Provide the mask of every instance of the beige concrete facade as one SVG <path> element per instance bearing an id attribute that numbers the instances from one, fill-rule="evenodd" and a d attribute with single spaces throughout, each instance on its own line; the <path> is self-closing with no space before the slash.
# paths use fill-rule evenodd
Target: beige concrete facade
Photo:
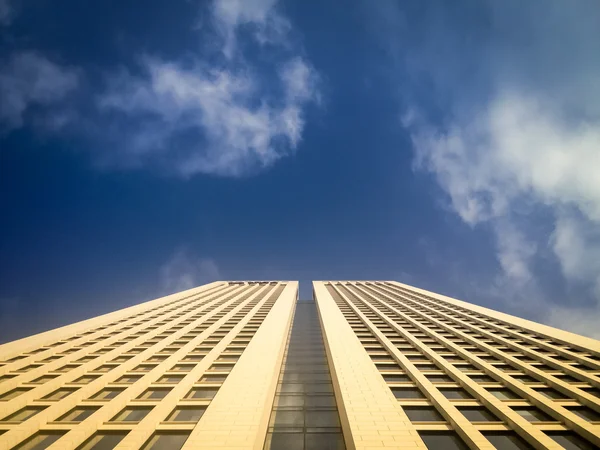
<path id="1" fill-rule="evenodd" d="M 178 448 L 261 449 L 264 441 L 285 343 L 298 293 L 298 282 L 217 282 L 0 346 L 0 450 L 17 449 L 131 449 Z"/>
<path id="2" fill-rule="evenodd" d="M 227 449 L 318 450 L 322 444 L 333 450 L 416 449 L 600 449 L 600 342 L 407 285 L 389 281 L 314 281 L 314 303 L 297 306 L 298 282 L 283 281 L 221 282 L 212 283 L 0 346 L 0 450 L 65 449 L 90 450 Z"/>
<path id="3" fill-rule="evenodd" d="M 519 448 L 554 449 L 600 448 L 600 345 L 598 341 L 395 282 L 324 281 L 312 283 L 322 322 L 332 372 L 337 382 L 337 393 L 346 439 L 362 449 L 391 448 L 470 449 Z"/>

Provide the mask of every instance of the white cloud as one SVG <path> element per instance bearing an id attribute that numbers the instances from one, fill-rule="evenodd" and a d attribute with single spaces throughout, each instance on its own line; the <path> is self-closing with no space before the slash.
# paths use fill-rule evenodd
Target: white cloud
<path id="1" fill-rule="evenodd" d="M 105 131 L 115 141 L 117 152 L 102 155 L 105 163 L 121 166 L 155 165 L 186 178 L 199 173 L 227 176 L 242 176 L 256 172 L 271 165 L 281 157 L 291 154 L 299 144 L 305 124 L 305 111 L 308 105 L 319 101 L 318 74 L 305 57 L 300 56 L 301 49 L 290 49 L 284 35 L 280 33 L 283 19 L 274 11 L 275 1 L 225 1 L 214 1 L 211 13 L 223 40 L 218 52 L 226 55 L 225 60 L 214 54 L 209 64 L 203 56 L 183 61 L 144 57 L 141 75 L 132 75 L 127 71 L 121 71 L 110 78 L 109 88 L 98 98 L 98 107 L 102 114 L 113 119 Z M 276 44 L 285 47 L 283 54 L 268 62 L 252 65 L 236 45 L 237 34 L 246 26 L 252 26 L 251 39 L 258 43 L 258 52 L 264 51 L 265 37 L 276 32 L 280 38 Z"/>
<path id="2" fill-rule="evenodd" d="M 165 158 L 165 163 L 182 176 L 206 173 L 230 176 L 239 176 L 269 166 L 279 158 L 288 154 L 298 145 L 304 125 L 304 107 L 316 98 L 314 70 L 300 57 L 283 64 L 279 81 L 285 94 L 282 99 L 267 96 L 259 79 L 246 70 L 210 69 L 199 63 L 192 67 L 184 67 L 180 64 L 148 59 L 144 62 L 145 73 L 141 78 L 122 73 L 112 81 L 112 87 L 98 102 L 103 111 L 116 111 L 131 122 L 119 130 L 119 139 L 125 139 L 117 155 L 120 161 L 141 164 L 156 158 Z"/>
<path id="3" fill-rule="evenodd" d="M 261 44 L 274 44 L 278 45 L 285 44 L 285 36 L 291 27 L 290 22 L 276 11 L 277 0 L 215 0 L 212 6 L 212 18 L 224 41 L 220 51 L 228 58 L 233 58 L 238 49 L 237 34 L 240 29 L 249 28 L 255 39 Z"/>
<path id="4" fill-rule="evenodd" d="M 185 249 L 178 249 L 160 269 L 160 283 L 163 292 L 170 293 L 177 292 L 212 282 L 217 281 L 221 279 L 220 271 L 215 261 L 210 258 L 203 258 L 195 256 Z"/>
<path id="5" fill-rule="evenodd" d="M 9 60 L 3 63 L 0 72 L 0 119 L 0 123 L 7 129 L 17 128 L 23 125 L 24 117 L 29 110 L 39 107 L 55 106 L 59 104 L 79 86 L 79 76 L 77 71 L 69 67 L 64 67 L 51 61 L 45 57 L 34 52 L 21 52 L 13 54 Z"/>
<path id="6" fill-rule="evenodd" d="M 482 3 L 472 17 L 485 16 L 490 24 L 484 33 L 473 24 L 461 22 L 465 17 L 438 14 L 431 18 L 432 33 L 421 32 L 426 38 L 413 48 L 396 50 L 405 53 L 405 70 L 411 82 L 401 95 L 407 107 L 402 123 L 409 133 L 415 153 L 415 168 L 432 173 L 448 197 L 451 209 L 469 226 L 488 228 L 494 235 L 500 276 L 490 288 L 491 296 L 496 296 L 499 286 L 520 287 L 506 292 L 504 301 L 528 303 L 538 306 L 537 319 L 589 334 L 592 321 L 600 319 L 600 259 L 600 87 L 598 83 L 600 67 L 592 42 L 598 42 L 600 31 L 594 24 L 599 15 L 592 2 L 580 2 L 576 8 L 568 8 L 557 2 L 544 6 L 509 1 L 500 3 Z M 566 298 L 551 293 L 553 283 L 544 272 L 551 259 L 563 276 Z M 412 93 L 421 91 L 414 84 L 426 86 L 432 97 L 421 103 Z M 448 63 L 440 71 L 438 54 Z"/>

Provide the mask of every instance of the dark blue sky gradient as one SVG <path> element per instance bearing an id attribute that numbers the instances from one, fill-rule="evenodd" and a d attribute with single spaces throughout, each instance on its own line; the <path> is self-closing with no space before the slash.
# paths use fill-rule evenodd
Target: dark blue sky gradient
<path id="1" fill-rule="evenodd" d="M 414 82 L 413 74 L 395 70 L 374 30 L 366 2 L 294 2 L 290 0 L 278 5 L 293 26 L 294 36 L 321 77 L 323 102 L 307 110 L 307 122 L 297 151 L 258 174 L 236 178 L 200 174 L 184 179 L 146 169 L 110 169 L 97 167 L 87 147 L 95 145 L 76 135 L 56 136 L 30 125 L 0 135 L 0 203 L 2 212 L 0 242 L 0 343 L 157 297 L 166 293 L 160 279 L 161 269 L 180 248 L 192 256 L 214 260 L 223 279 L 300 279 L 302 297 L 311 296 L 310 279 L 394 279 L 508 311 L 512 309 L 474 291 L 469 279 L 492 280 L 499 267 L 487 226 L 471 228 L 447 207 L 447 199 L 430 174 L 415 169 L 411 140 L 400 124 L 405 93 L 398 87 Z M 52 1 L 21 3 L 21 9 L 0 47 L 3 57 L 19 49 L 34 49 L 87 72 L 84 89 L 92 96 L 106 73 L 124 64 L 134 69 L 138 56 L 148 53 L 170 59 L 200 52 L 194 22 L 206 25 L 206 12 L 193 2 L 123 1 L 117 3 L 65 1 L 57 9 Z M 417 24 L 424 13 L 416 2 L 406 9 Z M 465 20 L 485 29 L 485 20 L 474 13 Z M 441 106 L 433 100 L 426 99 L 434 117 Z"/>

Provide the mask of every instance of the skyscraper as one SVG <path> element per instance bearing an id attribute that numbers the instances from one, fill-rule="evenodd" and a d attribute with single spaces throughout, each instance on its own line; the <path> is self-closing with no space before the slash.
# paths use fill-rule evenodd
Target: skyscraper
<path id="1" fill-rule="evenodd" d="M 334 449 L 512 449 L 541 448 L 591 449 L 600 447 L 600 342 L 395 282 L 314 281 L 313 300 L 298 300 L 297 282 L 215 282 L 213 283 L 0 346 L 0 450 L 19 449 L 154 449 Z"/>

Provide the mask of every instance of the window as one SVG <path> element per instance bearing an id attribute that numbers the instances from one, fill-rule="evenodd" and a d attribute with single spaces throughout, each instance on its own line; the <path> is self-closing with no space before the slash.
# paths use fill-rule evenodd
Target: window
<path id="1" fill-rule="evenodd" d="M 189 432 L 176 432 L 172 433 L 162 432 L 154 434 L 146 443 L 141 450 L 180 450 L 189 436 Z"/>
<path id="2" fill-rule="evenodd" d="M 150 388 L 143 392 L 138 398 L 139 399 L 151 400 L 164 398 L 170 391 L 172 389 L 168 388 Z"/>
<path id="3" fill-rule="evenodd" d="M 0 394 L 0 401 L 7 401 L 15 398 L 21 395 L 30 390 L 30 388 L 16 388 L 2 394 Z"/>
<path id="4" fill-rule="evenodd" d="M 171 414 L 167 417 L 167 421 L 172 422 L 198 422 L 206 410 L 206 406 L 199 406 L 195 407 L 178 407 L 173 410 Z"/>
<path id="5" fill-rule="evenodd" d="M 90 416 L 99 409 L 99 407 L 93 406 L 80 406 L 73 409 L 66 414 L 58 418 L 57 421 L 62 422 L 80 422 L 84 420 Z"/>
<path id="6" fill-rule="evenodd" d="M 509 389 L 505 388 L 491 388 L 486 390 L 489 392 L 497 398 L 501 400 L 519 399 L 521 397 Z"/>
<path id="7" fill-rule="evenodd" d="M 111 420 L 111 422 L 137 422 L 142 420 L 153 408 L 152 406 L 146 406 L 142 407 L 127 407 L 123 409 L 120 413 Z"/>
<path id="8" fill-rule="evenodd" d="M 496 449 L 501 450 L 522 450 L 535 449 L 515 433 L 513 432 L 485 432 L 481 432 L 490 442 Z"/>
<path id="9" fill-rule="evenodd" d="M 73 381 L 72 383 L 77 384 L 87 384 L 100 377 L 97 375 L 85 375 L 83 376 L 82 376 Z"/>
<path id="10" fill-rule="evenodd" d="M 179 383 L 184 377 L 181 375 L 164 375 L 159 378 L 156 382 L 157 383 Z"/>
<path id="11" fill-rule="evenodd" d="M 93 371 L 96 372 L 106 373 L 115 368 L 119 366 L 115 365 L 110 365 L 104 364 L 94 369 Z"/>
<path id="12" fill-rule="evenodd" d="M 513 407 L 512 409 L 520 415 L 526 419 L 531 422 L 548 421 L 556 421 L 552 417 L 536 407 L 532 406 L 528 407 Z"/>
<path id="13" fill-rule="evenodd" d="M 204 375 L 200 380 L 200 382 L 207 383 L 220 383 L 224 382 L 228 375 L 224 374 L 222 375 Z"/>
<path id="14" fill-rule="evenodd" d="M 133 369 L 133 371 L 138 372 L 148 372 L 158 366 L 151 364 L 140 364 Z"/>
<path id="15" fill-rule="evenodd" d="M 483 407 L 458 407 L 459 411 L 471 422 L 499 422 L 502 421 L 491 412 L 487 409 Z"/>
<path id="16" fill-rule="evenodd" d="M 55 378 L 59 376 L 57 375 L 44 375 L 30 382 L 33 383 L 38 384 L 42 384 Z"/>
<path id="17" fill-rule="evenodd" d="M 565 407 L 569 410 L 576 414 L 580 417 L 586 420 L 591 421 L 600 421 L 600 413 L 597 412 L 587 407 L 581 406 L 575 407 Z"/>
<path id="18" fill-rule="evenodd" d="M 534 383 L 539 382 L 537 379 L 529 375 L 515 375 L 512 377 L 523 383 Z"/>
<path id="19" fill-rule="evenodd" d="M 570 398 L 566 395 L 554 389 L 550 388 L 537 388 L 539 389 L 534 389 L 538 392 L 551 399 L 567 399 Z"/>
<path id="20" fill-rule="evenodd" d="M 128 434 L 127 430 L 122 432 L 97 432 L 81 446 L 76 450 L 110 450 L 114 449 L 121 440 Z"/>
<path id="21" fill-rule="evenodd" d="M 195 366 L 194 364 L 177 364 L 171 368 L 170 371 L 179 372 L 188 372 L 192 370 Z"/>
<path id="22" fill-rule="evenodd" d="M 418 433 L 429 450 L 467 450 L 468 448 L 466 445 L 455 432 L 449 431 L 422 431 Z"/>
<path id="23" fill-rule="evenodd" d="M 473 399 L 473 398 L 465 389 L 459 388 L 441 388 L 440 391 L 446 398 L 451 399 Z"/>
<path id="24" fill-rule="evenodd" d="M 39 432 L 22 443 L 13 448 L 13 450 L 40 450 L 45 449 L 58 440 L 67 431 L 54 431 L 52 432 Z"/>
<path id="25" fill-rule="evenodd" d="M 412 422 L 441 422 L 445 420 L 439 412 L 432 406 L 406 406 L 402 408 Z"/>
<path id="26" fill-rule="evenodd" d="M 44 400 L 57 401 L 62 399 L 66 397 L 76 391 L 78 389 L 70 388 L 59 388 L 53 392 L 41 398 Z"/>
<path id="27" fill-rule="evenodd" d="M 194 388 L 187 394 L 186 398 L 191 399 L 189 398 L 198 399 L 211 399 L 215 396 L 218 391 L 218 388 Z"/>
<path id="28" fill-rule="evenodd" d="M 140 375 L 124 375 L 116 380 L 115 383 L 119 383 L 130 384 L 134 383 L 143 377 Z"/>
<path id="29" fill-rule="evenodd" d="M 69 365 L 65 365 L 59 368 L 54 370 L 54 372 L 65 373 L 70 371 L 80 366 L 76 364 L 67 364 Z"/>
<path id="30" fill-rule="evenodd" d="M 126 389 L 122 388 L 104 388 L 92 396 L 90 399 L 97 400 L 109 400 L 114 398 Z"/>
<path id="31" fill-rule="evenodd" d="M 47 407 L 41 406 L 27 406 L 16 412 L 8 416 L 1 420 L 3 422 L 22 422 L 37 414 Z"/>
<path id="32" fill-rule="evenodd" d="M 567 431 L 549 431 L 545 433 L 560 445 L 564 447 L 567 450 L 592 450 L 596 448 L 593 444 L 573 432 Z"/>
<path id="33" fill-rule="evenodd" d="M 1 376 L 0 377 L 0 382 L 4 382 L 5 381 L 16 377 L 18 375 L 3 375 Z"/>
<path id="34" fill-rule="evenodd" d="M 488 375 L 470 375 L 469 377 L 474 381 L 480 383 L 491 383 L 496 382 L 496 380 L 490 376 Z"/>
<path id="35" fill-rule="evenodd" d="M 391 388 L 392 392 L 397 399 L 418 399 L 425 398 L 424 394 L 416 387 L 395 387 Z"/>
<path id="36" fill-rule="evenodd" d="M 427 378 L 433 383 L 444 383 L 453 382 L 453 380 L 450 376 L 444 375 L 426 375 Z"/>

